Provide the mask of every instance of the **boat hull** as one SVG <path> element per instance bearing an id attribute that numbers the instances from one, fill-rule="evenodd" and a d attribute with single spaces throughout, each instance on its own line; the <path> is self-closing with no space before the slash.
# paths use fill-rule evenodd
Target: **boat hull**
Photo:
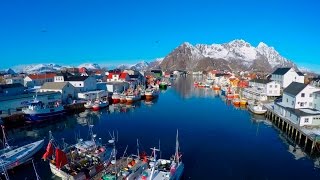
<path id="1" fill-rule="evenodd" d="M 167 89 L 167 85 L 165 84 L 159 84 L 159 89 Z"/>
<path id="2" fill-rule="evenodd" d="M 44 140 L 40 140 L 23 146 L 19 148 L 13 149 L 12 151 L 17 152 L 19 152 L 19 149 L 22 150 L 26 150 L 28 151 L 19 155 L 19 158 L 11 158 L 12 160 L 12 162 L 5 163 L 5 169 L 10 170 L 8 169 L 12 169 L 26 162 L 43 147 L 44 143 Z M 3 170 L 1 167 L 0 172 L 4 171 Z M 30 147 L 31 146 L 33 147 Z M 29 148 L 31 149 L 28 149 Z M 5 162 L 5 159 L 4 160 Z"/>
<path id="3" fill-rule="evenodd" d="M 265 109 L 257 109 L 259 110 L 253 108 L 255 107 L 251 106 L 250 106 L 248 107 L 249 111 L 250 111 L 255 114 L 262 115 L 266 113 L 268 111 Z"/>
<path id="4" fill-rule="evenodd" d="M 31 114 L 26 114 L 24 115 L 27 120 L 27 122 L 35 122 L 51 119 L 56 117 L 61 116 L 65 114 L 65 111 L 63 110 L 59 111 L 58 111 L 47 113 Z"/>

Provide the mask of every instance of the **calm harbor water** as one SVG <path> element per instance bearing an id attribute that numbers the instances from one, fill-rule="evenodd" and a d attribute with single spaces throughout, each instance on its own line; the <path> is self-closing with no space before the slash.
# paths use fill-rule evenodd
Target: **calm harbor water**
<path id="1" fill-rule="evenodd" d="M 140 151 L 151 153 L 150 147 L 158 147 L 160 139 L 161 145 L 162 157 L 170 157 L 175 151 L 175 133 L 179 128 L 179 137 L 182 154 L 182 159 L 185 164 L 184 179 L 194 179 L 198 180 L 207 179 L 320 179 L 320 173 L 318 161 L 305 155 L 300 149 L 294 150 L 293 145 L 288 142 L 283 135 L 261 116 L 253 116 L 246 110 L 230 105 L 210 89 L 195 89 L 192 85 L 192 78 L 180 78 L 175 81 L 174 86 L 162 92 L 157 100 L 149 103 L 143 101 L 132 106 L 121 105 L 112 105 L 108 109 L 98 112 L 87 111 L 77 114 L 67 116 L 56 122 L 39 124 L 28 128 L 10 130 L 8 134 L 11 144 L 17 144 L 38 139 L 47 136 L 50 129 L 56 140 L 63 140 L 70 144 L 75 142 L 75 134 L 80 135 L 85 140 L 88 136 L 88 123 L 93 124 L 95 133 L 105 142 L 109 139 L 109 132 L 118 132 L 118 151 L 121 155 L 128 144 L 128 154 L 136 152 L 136 138 L 140 141 Z M 10 172 L 11 179 L 35 179 L 31 164 L 26 164 Z M 36 167 L 41 179 L 53 179 L 47 163 L 40 160 L 44 149 L 35 156 Z"/>

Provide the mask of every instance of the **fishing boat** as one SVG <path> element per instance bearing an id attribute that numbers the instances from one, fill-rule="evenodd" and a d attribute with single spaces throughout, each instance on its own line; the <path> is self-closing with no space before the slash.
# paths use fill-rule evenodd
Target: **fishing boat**
<path id="1" fill-rule="evenodd" d="M 0 160 L 1 158 L 0 166 L 3 168 L 0 168 L 0 172 L 11 169 L 20 165 L 26 162 L 36 153 L 42 148 L 44 144 L 44 140 L 41 140 L 31 143 L 18 147 L 14 148 L 9 145 L 7 141 L 6 135 L 4 130 L 4 126 L 1 126 L 3 135 L 3 144 L 4 148 L 0 152 Z"/>
<path id="2" fill-rule="evenodd" d="M 160 150 L 155 148 L 155 147 L 150 149 L 152 149 L 152 156 L 149 160 L 149 165 L 147 169 L 143 171 L 138 180 L 179 180 L 181 177 L 183 173 L 184 169 L 184 165 L 181 160 L 181 155 L 179 151 L 178 131 L 177 130 L 176 141 L 176 151 L 172 159 L 157 159 L 157 152 L 161 151 Z"/>
<path id="3" fill-rule="evenodd" d="M 252 113 L 257 114 L 265 114 L 267 111 L 267 109 L 262 106 L 264 105 L 260 104 L 251 104 L 253 105 L 249 105 L 248 108 Z"/>
<path id="4" fill-rule="evenodd" d="M 247 105 L 247 99 L 242 97 L 240 100 L 240 105 L 243 106 Z"/>
<path id="5" fill-rule="evenodd" d="M 99 173 L 102 172 L 106 164 L 110 163 L 110 160 L 112 155 L 113 149 L 106 146 L 101 143 L 101 139 L 96 140 L 96 135 L 92 133 L 92 129 L 93 125 L 90 125 L 89 128 L 91 139 L 84 141 L 83 139 L 79 139 L 75 145 L 69 147 L 59 146 L 58 142 L 54 140 L 50 132 L 50 140 L 48 144 L 45 152 L 42 158 L 45 160 L 49 160 L 49 164 L 51 172 L 56 176 L 62 179 L 67 180 L 84 180 L 91 179 Z M 114 142 L 110 140 L 109 140 L 109 144 Z"/>
<path id="6" fill-rule="evenodd" d="M 148 100 L 150 100 L 158 97 L 159 93 L 159 91 L 153 88 L 147 88 L 145 91 L 145 98 Z"/>
<path id="7" fill-rule="evenodd" d="M 113 91 L 112 98 L 112 103 L 114 103 L 115 104 L 120 102 L 120 93 L 116 91 L 114 93 Z"/>
<path id="8" fill-rule="evenodd" d="M 143 90 L 140 90 L 140 95 L 142 100 L 146 99 L 145 98 L 145 89 L 141 89 Z"/>
<path id="9" fill-rule="evenodd" d="M 167 89 L 167 82 L 163 81 L 162 80 L 159 84 L 159 89 Z"/>
<path id="10" fill-rule="evenodd" d="M 125 103 L 126 101 L 126 96 L 127 94 L 125 90 L 122 94 L 121 92 L 120 99 L 120 103 Z"/>
<path id="11" fill-rule="evenodd" d="M 234 100 L 233 98 L 233 103 L 235 106 L 239 106 L 240 104 L 240 99 L 239 98 L 235 98 Z"/>
<path id="12" fill-rule="evenodd" d="M 85 104 L 84 105 L 85 108 L 87 109 L 91 109 L 93 107 L 94 103 L 92 100 L 87 100 Z"/>
<path id="13" fill-rule="evenodd" d="M 102 100 L 97 99 L 94 103 L 92 107 L 94 111 L 97 111 L 108 106 L 109 104 L 109 103 L 106 99 Z"/>
<path id="14" fill-rule="evenodd" d="M 136 180 L 147 167 L 148 169 L 148 163 L 146 155 L 142 153 L 140 156 L 139 151 L 139 146 L 137 149 L 138 154 L 136 155 L 131 155 L 127 157 L 124 156 L 126 153 L 127 147 L 126 149 L 123 156 L 121 158 L 117 159 L 116 156 L 113 157 L 111 163 L 106 167 L 101 176 L 101 179 L 99 175 L 98 177 L 99 179 L 106 180 L 114 180 L 112 179 L 119 180 Z M 138 141 L 137 139 L 137 143 L 138 145 Z"/>
<path id="15" fill-rule="evenodd" d="M 217 91 L 221 90 L 221 89 L 216 83 L 213 87 L 213 90 L 217 90 Z"/>
<path id="16" fill-rule="evenodd" d="M 53 118 L 58 116 L 62 116 L 65 113 L 64 108 L 59 101 L 48 102 L 46 105 L 44 102 L 37 100 L 37 94 L 33 100 L 29 102 L 27 107 L 22 109 L 22 113 L 23 112 L 25 117 L 27 120 L 27 122 L 33 122 L 45 120 Z"/>
<path id="17" fill-rule="evenodd" d="M 195 85 L 197 87 L 199 84 L 199 82 L 195 81 L 194 83 L 194 87 Z"/>
<path id="18" fill-rule="evenodd" d="M 137 90 L 133 92 L 133 91 L 128 92 L 127 96 L 126 97 L 126 102 L 128 103 L 132 103 L 141 99 L 141 96 L 139 91 Z"/>

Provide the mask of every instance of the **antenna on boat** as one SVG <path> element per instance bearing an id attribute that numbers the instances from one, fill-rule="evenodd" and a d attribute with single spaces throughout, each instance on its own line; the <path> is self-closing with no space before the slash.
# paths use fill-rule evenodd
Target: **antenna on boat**
<path id="1" fill-rule="evenodd" d="M 161 160 L 161 155 L 160 142 L 160 138 L 159 141 L 159 148 L 160 158 Z"/>
<path id="2" fill-rule="evenodd" d="M 155 169 L 156 161 L 156 151 L 160 151 L 161 150 L 157 149 L 154 147 L 155 148 L 150 148 L 152 149 L 152 153 L 154 156 L 153 160 L 154 161 L 150 162 L 150 166 L 152 166 L 152 168 L 150 176 L 150 180 L 154 179 L 152 177 L 154 173 Z"/>
<path id="3" fill-rule="evenodd" d="M 123 159 L 125 155 L 128 147 L 128 145 L 127 145 L 122 157 Z"/>
<path id="4" fill-rule="evenodd" d="M 3 145 L 4 149 L 10 149 L 10 145 L 8 143 L 4 129 L 6 128 L 2 125 L 1 125 L 3 136 Z"/>
<path id="5" fill-rule="evenodd" d="M 35 172 L 36 178 L 36 180 L 40 180 L 41 179 L 37 172 L 33 159 L 32 160 L 32 164 Z"/>
<path id="6" fill-rule="evenodd" d="M 118 143 L 118 130 L 116 130 L 117 140 L 116 140 Z"/>
<path id="7" fill-rule="evenodd" d="M 139 146 L 139 140 L 137 138 L 137 157 L 140 157 Z"/>

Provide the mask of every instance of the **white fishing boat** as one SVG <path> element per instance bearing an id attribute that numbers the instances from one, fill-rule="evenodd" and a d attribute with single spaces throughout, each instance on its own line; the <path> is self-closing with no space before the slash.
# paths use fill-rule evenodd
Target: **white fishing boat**
<path id="1" fill-rule="evenodd" d="M 97 99 L 94 103 L 92 107 L 94 111 L 97 111 L 108 106 L 109 104 L 109 102 L 105 99 L 103 100 Z"/>
<path id="2" fill-rule="evenodd" d="M 111 99 L 112 97 L 112 103 L 114 103 L 115 104 L 120 102 L 120 93 L 116 91 L 114 92 L 113 93 Z"/>
<path id="3" fill-rule="evenodd" d="M 264 114 L 268 111 L 267 110 L 265 107 L 264 108 L 262 104 L 252 104 L 248 106 L 248 108 L 252 113 L 257 114 Z"/>
<path id="4" fill-rule="evenodd" d="M 84 105 L 85 108 L 90 109 L 93 107 L 94 103 L 92 100 L 88 100 Z"/>
<path id="5" fill-rule="evenodd" d="M 156 89 L 152 88 L 147 88 L 145 91 L 145 98 L 148 100 L 153 99 L 158 97 L 159 93 L 160 92 Z"/>
<path id="6" fill-rule="evenodd" d="M 172 160 L 164 159 L 158 159 L 157 161 L 157 152 L 161 150 L 155 148 L 151 148 L 153 157 L 150 158 L 149 167 L 141 173 L 140 178 L 139 176 L 138 180 L 147 180 L 145 179 L 152 180 L 179 180 L 181 177 L 183 173 L 184 169 L 184 165 L 181 161 L 181 155 L 179 152 L 178 132 L 177 130 L 176 143 L 176 151 L 174 155 Z"/>
<path id="7" fill-rule="evenodd" d="M 141 95 L 139 91 L 137 89 L 136 91 L 132 92 L 134 91 L 129 91 L 127 95 L 126 96 L 126 102 L 128 103 L 132 103 L 141 99 Z"/>
<path id="8" fill-rule="evenodd" d="M 3 148 L 0 152 L 1 166 L 0 172 L 3 172 L 4 170 L 8 170 L 18 166 L 26 162 L 27 161 L 36 153 L 43 147 L 44 141 L 45 140 L 41 140 L 28 144 L 15 148 L 12 147 L 8 144 L 3 126 L 1 126 L 2 128 L 3 138 L 4 150 Z"/>
<path id="9" fill-rule="evenodd" d="M 22 111 L 28 122 L 31 122 L 45 120 L 53 118 L 57 116 L 62 116 L 64 113 L 64 108 L 59 101 L 56 101 L 45 103 L 41 101 L 37 100 L 37 94 L 33 100 L 29 102 L 27 107 L 22 109 Z"/>

